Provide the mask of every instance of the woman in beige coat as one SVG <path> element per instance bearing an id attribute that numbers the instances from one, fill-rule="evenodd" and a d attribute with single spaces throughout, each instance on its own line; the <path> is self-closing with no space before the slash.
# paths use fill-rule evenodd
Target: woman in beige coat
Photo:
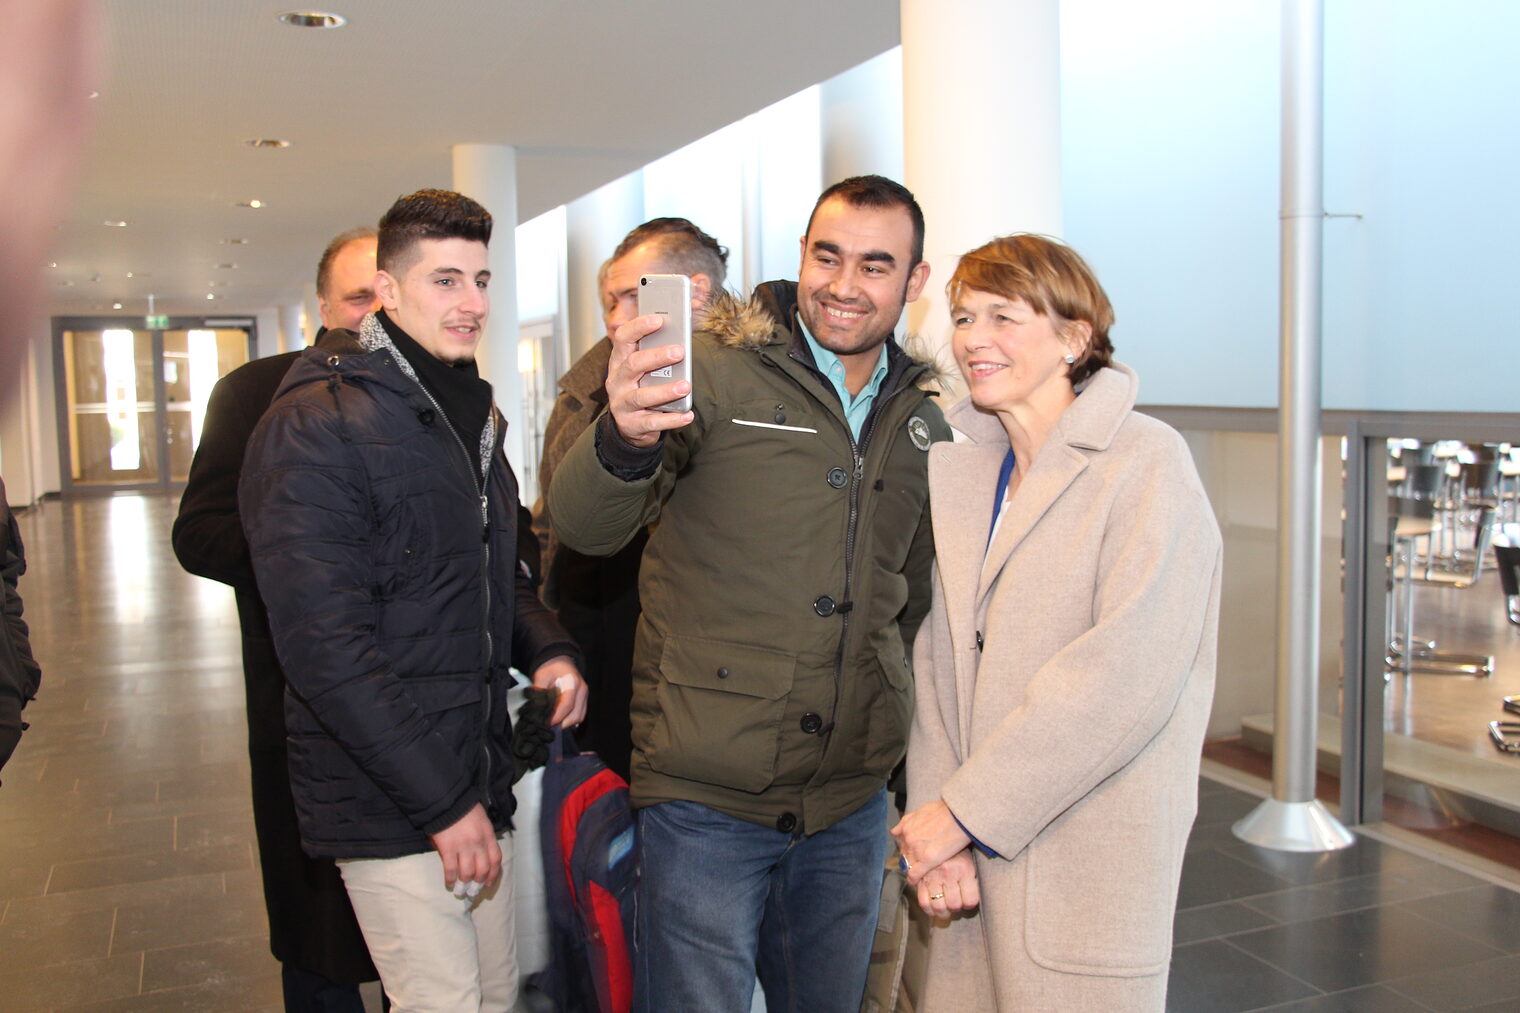
<path id="1" fill-rule="evenodd" d="M 1043 237 L 1020 235 L 996 240 L 965 255 L 949 285 L 956 359 L 970 392 L 946 417 L 971 442 L 936 444 L 929 453 L 929 482 L 937 559 L 933 608 L 915 643 L 917 706 L 907 762 L 910 812 L 894 830 L 921 904 L 935 919 L 922 1011 L 1163 1011 L 1173 912 L 1186 839 L 1195 813 L 1199 756 L 1214 683 L 1221 544 L 1216 523 L 1184 442 L 1174 430 L 1134 411 L 1137 377 L 1112 359 L 1110 302 L 1086 264 L 1071 249 Z"/>

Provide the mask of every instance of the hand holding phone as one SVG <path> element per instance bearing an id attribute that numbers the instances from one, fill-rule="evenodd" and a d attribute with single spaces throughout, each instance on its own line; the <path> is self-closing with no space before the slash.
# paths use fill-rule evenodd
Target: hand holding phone
<path id="1" fill-rule="evenodd" d="M 638 294 L 639 315 L 658 315 L 665 321 L 660 329 L 644 337 L 639 343 L 639 351 L 675 344 L 683 348 L 684 354 L 680 361 L 666 365 L 644 374 L 637 383 L 641 389 L 690 379 L 692 326 L 691 321 L 691 282 L 689 276 L 677 274 L 655 274 L 640 277 Z M 651 406 L 653 410 L 672 412 L 686 412 L 692 407 L 690 393 L 665 403 Z"/>

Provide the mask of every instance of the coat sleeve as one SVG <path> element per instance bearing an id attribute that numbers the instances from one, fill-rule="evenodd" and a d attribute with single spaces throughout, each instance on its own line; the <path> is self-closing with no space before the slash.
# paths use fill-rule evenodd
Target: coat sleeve
<path id="1" fill-rule="evenodd" d="M 933 566 L 932 582 L 935 589 L 934 604 L 918 632 L 913 651 L 914 667 L 914 710 L 906 766 L 909 811 L 941 797 L 941 787 L 960 764 L 951 730 L 958 722 L 958 715 L 943 709 L 947 701 L 953 705 L 954 670 L 938 671 L 935 666 L 935 658 L 948 656 L 948 634 L 938 567 Z M 939 692 L 942 685 L 949 688 L 949 692 Z"/>
<path id="2" fill-rule="evenodd" d="M 551 564 L 554 544 L 553 521 L 548 502 L 548 490 L 560 462 L 572 439 L 571 432 L 585 428 L 585 413 L 579 402 L 566 392 L 561 391 L 557 396 L 544 432 L 538 472 L 539 493 L 532 510 L 533 529 L 538 541 L 545 572 Z"/>
<path id="3" fill-rule="evenodd" d="M 373 522 L 366 474 L 345 438 L 336 415 L 305 399 L 287 399 L 277 403 L 254 431 L 239 490 L 239 501 L 258 584 L 263 589 L 278 657 L 292 690 L 304 701 L 323 728 L 422 831 L 432 833 L 473 803 L 468 770 L 415 703 L 378 641 L 370 568 Z M 343 397 L 353 389 L 339 388 L 334 396 Z"/>
<path id="4" fill-rule="evenodd" d="M 930 608 L 932 588 L 934 549 L 930 510 L 926 504 L 912 541 L 904 568 L 908 597 L 899 620 L 899 627 L 906 657 L 915 658 L 915 639 Z"/>
<path id="5" fill-rule="evenodd" d="M 30 646 L 28 626 L 22 617 L 23 608 L 17 582 L 26 569 L 23 546 L 17 524 L 4 500 L 4 486 L 0 483 L 0 511 L 3 515 L 3 526 L 0 530 L 0 579 L 3 583 L 3 615 L 5 644 L 0 645 L 0 768 L 4 765 L 15 749 L 25 726 L 21 715 L 26 703 L 36 695 L 42 674 Z"/>
<path id="6" fill-rule="evenodd" d="M 195 454 L 172 533 L 172 546 L 181 565 L 190 573 L 248 590 L 254 588 L 254 576 L 247 543 L 238 512 L 238 481 L 250 437 L 268 402 L 251 404 L 235 374 L 218 380 L 208 401 L 202 438 Z"/>
<path id="7" fill-rule="evenodd" d="M 710 421 L 718 416 L 713 390 L 715 376 L 702 345 L 693 343 L 694 394 L 693 399 L 694 421 L 685 427 L 666 432 L 658 466 L 651 475 L 627 481 L 605 468 L 598 454 L 599 422 L 586 427 L 556 467 L 549 489 L 549 507 L 552 512 L 555 535 L 561 543 L 585 555 L 610 556 L 624 547 L 642 530 L 656 520 L 681 471 L 699 449 Z"/>
<path id="8" fill-rule="evenodd" d="M 583 652 L 561 625 L 556 615 L 543 604 L 538 594 L 535 581 L 530 580 L 518 567 L 514 599 L 512 666 L 530 677 L 542 664 L 555 657 L 568 656 L 573 660 L 578 670 L 585 672 Z"/>
<path id="9" fill-rule="evenodd" d="M 926 502 L 906 560 L 903 572 L 907 582 L 908 597 L 899 620 L 899 627 L 906 654 L 909 658 L 915 658 L 914 643 L 919 627 L 930 610 L 933 581 L 932 574 L 935 550 L 932 523 L 932 506 Z M 952 431 L 936 407 L 929 422 L 933 442 L 947 442 L 953 439 Z"/>
<path id="10" fill-rule="evenodd" d="M 1092 625 L 1040 667 L 1030 680 L 1021 705 L 1008 714 L 943 785 L 940 796 L 971 834 L 1005 858 L 1019 854 L 1048 824 L 1134 758 L 1167 725 L 1204 646 L 1213 642 L 1205 635 L 1217 589 L 1222 547 L 1216 523 L 1180 439 L 1163 453 L 1132 459 L 1115 494 L 1099 554 Z M 1055 579 L 1031 561 L 1024 568 L 1038 579 Z M 1018 644 L 989 645 L 989 650 L 1018 650 Z"/>

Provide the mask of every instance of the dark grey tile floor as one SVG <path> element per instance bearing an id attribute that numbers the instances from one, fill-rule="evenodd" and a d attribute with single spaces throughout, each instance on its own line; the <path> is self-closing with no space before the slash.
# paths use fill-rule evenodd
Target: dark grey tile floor
<path id="1" fill-rule="evenodd" d="M 230 590 L 182 573 L 168 548 L 174 497 L 120 496 L 40 506 L 21 517 L 31 565 L 22 587 L 45 675 L 44 692 L 26 714 L 33 725 L 4 774 L 0 795 L 0 1009 L 6 1012 L 278 1011 L 278 968 L 268 953 L 248 798 L 246 748 L 237 626 Z M 1520 1010 L 1520 894 L 1372 840 L 1329 855 L 1286 855 L 1245 846 L 1230 834 L 1230 825 L 1256 803 L 1245 794 L 1204 779 L 1181 889 L 1169 1009 L 1175 1013 Z"/>
<path id="2" fill-rule="evenodd" d="M 1347 850 L 1323 854 L 1293 854 L 1253 847 L 1234 838 L 1229 826 L 1256 805 L 1255 797 L 1206 779 L 1200 782 L 1200 807 L 1185 863 L 1178 908 L 1168 1010 L 1174 1013 L 1240 1013 L 1263 1010 L 1303 1013 L 1401 1013 L 1405 1011 L 1520 1010 L 1520 893 L 1363 836 Z"/>

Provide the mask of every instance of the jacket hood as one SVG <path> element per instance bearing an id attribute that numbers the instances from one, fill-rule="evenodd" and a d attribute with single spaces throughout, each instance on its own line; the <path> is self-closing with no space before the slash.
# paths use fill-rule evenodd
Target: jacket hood
<path id="1" fill-rule="evenodd" d="M 345 329 L 323 329 L 315 344 L 303 350 L 296 358 L 279 385 L 274 398 L 276 401 L 295 388 L 319 381 L 325 382 L 336 371 L 350 372 L 358 370 L 372 372 L 363 361 L 349 358 L 362 355 L 367 351 L 359 342 L 359 334 Z M 345 357 L 341 365 L 335 368 L 331 361 L 334 355 Z"/>
<path id="2" fill-rule="evenodd" d="M 1048 442 L 1058 442 L 1085 449 L 1106 450 L 1125 419 L 1134 408 L 1138 391 L 1138 377 L 1132 369 L 1116 360 L 1109 365 L 1091 376 L 1083 386 L 1076 401 L 1065 410 L 1048 438 Z M 1007 433 L 996 414 L 977 408 L 968 396 L 945 412 L 946 421 L 954 428 L 967 436 L 975 443 L 1007 443 Z"/>
<path id="3" fill-rule="evenodd" d="M 791 343 L 797 303 L 797 283 L 777 280 L 760 284 L 749 299 L 742 301 L 730 293 L 722 292 L 711 304 L 702 329 L 714 335 L 725 346 L 754 350 L 767 345 L 786 345 Z M 927 371 L 919 381 L 938 384 L 948 375 L 932 355 L 927 352 L 922 341 L 917 335 L 909 334 L 901 342 L 894 339 L 889 347 L 906 355 L 911 363 Z"/>
<path id="4" fill-rule="evenodd" d="M 769 344 L 784 344 L 787 337 L 785 331 L 778 326 L 778 321 L 790 318 L 774 301 L 762 295 L 763 289 L 780 283 L 771 282 L 761 286 L 749 299 L 742 300 L 728 291 L 720 292 L 710 303 L 701 329 L 711 334 L 723 345 L 736 348 L 757 349 Z"/>
<path id="5" fill-rule="evenodd" d="M 409 398 L 431 399 L 410 363 L 395 345 L 373 312 L 363 318 L 358 332 L 341 329 L 325 330 L 315 345 L 302 352 L 285 376 L 275 396 L 276 401 L 295 388 L 317 382 L 334 384 L 359 378 Z M 499 428 L 494 401 L 482 432 L 478 452 L 482 472 L 486 471 Z M 397 369 L 388 368 L 393 362 Z"/>

